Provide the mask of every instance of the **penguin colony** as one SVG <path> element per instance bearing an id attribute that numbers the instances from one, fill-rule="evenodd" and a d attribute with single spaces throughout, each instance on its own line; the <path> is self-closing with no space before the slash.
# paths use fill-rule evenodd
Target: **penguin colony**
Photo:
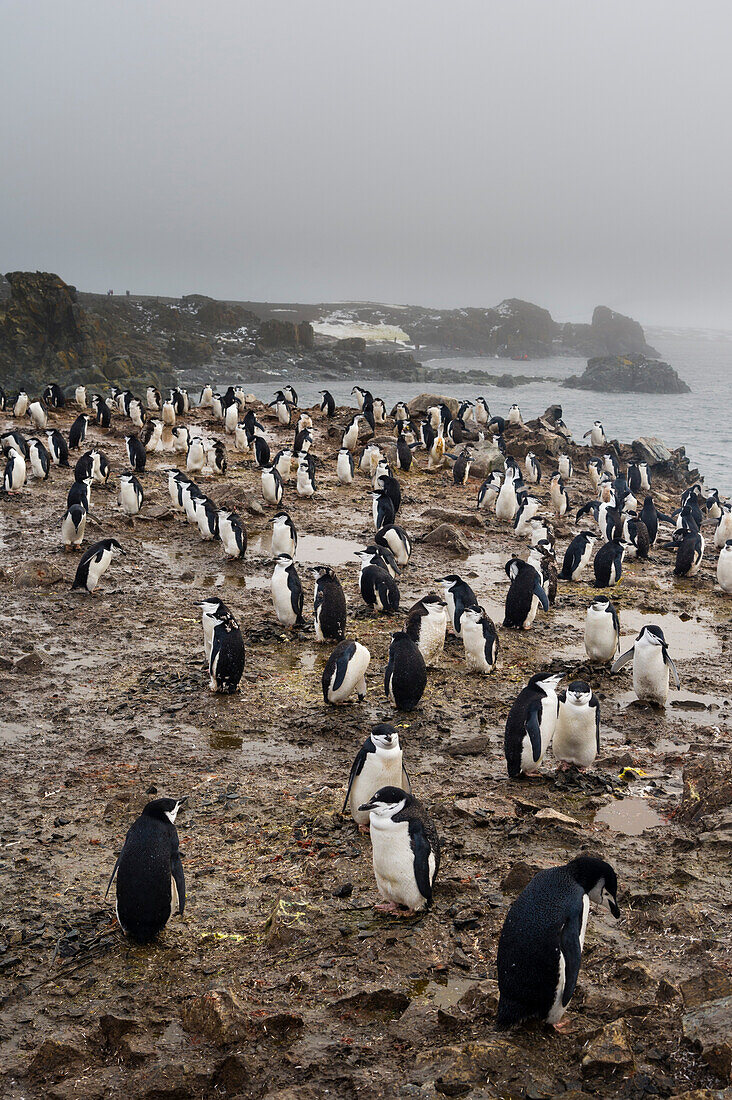
<path id="1" fill-rule="evenodd" d="M 627 558 L 648 562 L 654 546 L 673 555 L 673 577 L 695 578 L 708 548 L 702 529 L 712 526 L 719 588 L 732 596 L 732 510 L 728 501 L 697 483 L 684 490 L 670 515 L 657 508 L 648 465 L 634 461 L 623 471 L 599 421 L 590 428 L 587 471 L 597 498 L 574 502 L 569 488 L 576 473 L 571 455 L 513 454 L 503 432 L 524 427 L 520 409 L 512 404 L 507 417 L 491 416 L 485 400 L 429 406 L 419 422 L 401 402 L 388 414 L 383 401 L 362 387 L 353 387 L 357 410 L 340 425 L 337 453 L 326 447 L 324 426 L 339 414 L 331 394 L 324 390 L 319 410 L 300 411 L 297 393 L 288 385 L 274 395 L 267 425 L 239 387 L 219 394 L 207 385 L 196 404 L 206 419 L 190 417 L 195 403 L 179 388 L 166 399 L 149 387 L 143 400 L 115 387 L 107 398 L 77 387 L 72 400 L 53 382 L 35 401 L 22 392 L 11 399 L 0 390 L 4 496 L 24 494 L 35 480 L 62 479 L 69 485 L 65 512 L 58 517 L 62 550 L 82 552 L 70 588 L 94 596 L 116 556 L 129 554 L 115 537 L 103 537 L 85 547 L 88 523 L 104 527 L 92 510 L 92 490 L 116 484 L 118 508 L 132 527 L 145 506 L 152 454 L 157 459 L 152 477 L 165 480 L 171 508 L 207 542 L 219 541 L 226 559 L 245 560 L 248 538 L 244 520 L 232 507 L 219 506 L 195 480 L 224 478 L 232 461 L 259 470 L 260 493 L 269 516 L 273 623 L 295 639 L 307 630 L 327 649 L 320 683 L 326 706 L 360 702 L 367 696 L 371 652 L 356 636 L 363 616 L 383 617 L 390 638 L 383 676 L 383 698 L 402 716 L 419 708 L 446 644 L 462 645 L 467 674 L 500 674 L 501 634 L 467 578 L 448 572 L 408 607 L 401 596 L 413 554 L 420 551 L 401 521 L 403 477 L 413 476 L 415 463 L 438 475 L 444 469 L 463 503 L 477 444 L 492 436 L 503 458 L 503 469 L 488 471 L 473 502 L 479 513 L 490 512 L 526 546 L 504 563 L 507 583 L 502 630 L 530 631 L 538 614 L 550 616 L 564 586 L 583 582 L 593 574 L 596 589 L 611 590 L 620 583 Z M 536 873 L 507 914 L 498 945 L 499 1027 L 536 1018 L 560 1028 L 577 983 L 591 901 L 619 917 L 617 873 L 605 859 L 581 854 L 566 864 Z M 376 724 L 353 759 L 343 810 L 371 839 L 379 911 L 403 916 L 429 909 L 440 865 L 440 840 L 429 813 L 413 792 L 395 724 Z M 504 753 L 510 780 L 538 775 L 550 750 L 561 769 L 591 767 L 601 748 L 601 707 L 592 685 L 543 653 L 539 669 L 518 692 L 505 720 Z M 108 886 L 116 878 L 116 913 L 124 933 L 139 943 L 152 942 L 175 910 L 184 914 L 186 893 L 175 820 L 186 799 L 162 798 L 150 801 L 128 832 Z M 322 475 L 331 467 L 347 505 L 361 511 L 370 537 L 358 552 L 361 607 L 351 610 L 336 568 L 316 564 L 305 587 L 298 566 L 298 532 L 286 506 L 294 494 L 306 502 L 322 492 Z M 621 652 L 621 619 L 607 592 L 598 592 L 587 607 L 584 629 L 585 671 L 610 664 L 613 674 L 632 664 L 633 689 L 640 702 L 663 707 L 680 679 L 661 626 L 646 622 L 629 647 Z M 244 635 L 231 608 L 211 595 L 200 603 L 205 664 L 212 693 L 237 693 L 246 663 Z M 102 448 L 104 437 L 122 423 L 128 469 L 114 470 Z M 72 403 L 79 409 L 66 437 L 53 424 L 54 412 Z M 556 429 L 565 447 L 573 442 L 560 414 Z M 560 571 L 557 566 L 557 534 L 566 539 Z M 71 454 L 85 447 L 68 475 Z"/>

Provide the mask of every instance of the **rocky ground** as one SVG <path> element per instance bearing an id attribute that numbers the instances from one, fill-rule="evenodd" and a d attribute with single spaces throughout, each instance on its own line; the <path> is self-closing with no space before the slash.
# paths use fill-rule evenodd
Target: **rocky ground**
<path id="1" fill-rule="evenodd" d="M 373 653 L 366 703 L 325 709 L 319 680 L 329 648 L 316 646 L 311 626 L 290 635 L 275 621 L 269 595 L 268 510 L 260 506 L 259 473 L 234 453 L 225 479 L 199 479 L 216 501 L 239 507 L 251 541 L 245 561 L 229 563 L 168 507 L 163 455 L 151 455 L 144 480 L 148 501 L 134 528 L 119 515 L 114 487 L 93 490 L 89 541 L 109 534 L 125 546 L 93 598 L 70 590 L 78 557 L 61 553 L 58 534 L 72 472 L 60 470 L 0 503 L 0 736 L 3 742 L 0 941 L 0 1065 L 4 1095 L 13 1100 L 138 1097 L 157 1100 L 226 1096 L 295 1100 L 392 1097 L 729 1096 L 732 1023 L 730 849 L 732 843 L 730 603 L 715 584 L 712 552 L 697 579 L 673 581 L 671 555 L 657 549 L 648 563 L 631 563 L 613 594 L 627 639 L 647 620 L 662 624 L 683 683 L 664 713 L 634 705 L 629 673 L 586 668 L 582 643 L 583 614 L 595 591 L 589 584 L 562 585 L 555 608 L 525 634 L 502 630 L 499 668 L 490 678 L 465 674 L 461 645 L 451 640 L 415 714 L 394 714 L 382 695 L 389 633 L 403 621 L 367 613 L 358 593 L 355 548 L 372 535 L 367 481 L 340 488 L 333 468 L 340 432 L 316 416 L 319 493 L 302 502 L 290 484 L 284 500 L 303 538 L 298 555 L 308 599 L 313 591 L 307 563 L 334 562 L 349 600 L 349 632 Z M 535 869 L 562 863 L 584 849 L 601 853 L 618 871 L 622 920 L 592 913 L 568 1035 L 537 1025 L 507 1034 L 495 1030 L 497 938 L 508 907 Z M 428 805 L 443 841 L 443 861 L 431 912 L 407 921 L 378 916 L 368 837 L 340 814 L 351 760 L 373 723 L 385 717 L 397 722 L 416 794 Z M 400 475 L 405 499 L 400 520 L 417 540 L 445 521 L 456 528 L 458 553 L 420 541 L 400 584 L 404 610 L 448 570 L 462 573 L 500 624 L 506 585 L 503 562 L 526 545 L 475 506 L 477 483 L 454 488 L 448 473 Z M 589 679 L 602 701 L 602 753 L 590 773 L 559 772 L 550 754 L 537 781 L 507 780 L 501 740 L 508 707 L 530 675 L 548 665 Z M 172 917 L 157 946 L 138 948 L 123 939 L 104 891 L 127 828 L 154 794 L 189 796 L 178 822 L 189 896 L 184 918 Z M 238 616 L 248 647 L 241 693 L 225 698 L 208 692 L 197 602 L 215 591 Z M 120 419 L 100 441 L 117 476 L 125 467 Z M 506 438 L 517 454 L 543 439 L 513 428 Z M 666 509 L 678 498 L 679 484 L 666 479 L 655 494 Z M 591 494 L 582 472 L 568 487 L 577 503 Z M 558 524 L 560 554 L 575 528 Z M 53 416 L 66 431 L 75 411 Z"/>

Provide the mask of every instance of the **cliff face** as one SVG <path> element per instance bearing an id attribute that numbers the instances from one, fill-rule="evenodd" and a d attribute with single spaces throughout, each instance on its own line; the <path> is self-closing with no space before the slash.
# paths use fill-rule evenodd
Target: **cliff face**
<path id="1" fill-rule="evenodd" d="M 566 387 L 606 392 L 642 392 L 675 394 L 691 392 L 689 387 L 669 364 L 656 359 L 647 359 L 642 355 L 608 356 L 593 358 L 588 361 L 585 371 L 581 376 L 573 376 L 563 381 L 562 385 Z"/>

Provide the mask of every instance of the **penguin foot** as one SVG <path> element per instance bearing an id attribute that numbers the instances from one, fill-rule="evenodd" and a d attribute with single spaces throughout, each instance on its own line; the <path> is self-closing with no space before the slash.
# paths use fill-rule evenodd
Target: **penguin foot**
<path id="1" fill-rule="evenodd" d="M 399 914 L 403 913 L 399 906 L 392 902 L 379 903 L 374 905 L 374 910 L 377 912 Z"/>
<path id="2" fill-rule="evenodd" d="M 561 1034 L 565 1034 L 572 1030 L 572 1021 L 566 1017 L 552 1025 L 556 1031 Z"/>
<path id="3" fill-rule="evenodd" d="M 370 834 L 370 826 L 366 824 L 362 824 L 358 826 L 359 833 Z"/>

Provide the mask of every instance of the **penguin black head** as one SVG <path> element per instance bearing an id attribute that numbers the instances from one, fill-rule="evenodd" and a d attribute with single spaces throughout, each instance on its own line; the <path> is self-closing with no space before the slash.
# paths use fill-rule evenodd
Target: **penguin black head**
<path id="1" fill-rule="evenodd" d="M 384 818 L 392 818 L 414 800 L 412 796 L 400 788 L 388 786 L 382 788 L 375 793 L 368 802 L 359 807 L 360 812 L 374 813 L 378 816 Z"/>
<path id="2" fill-rule="evenodd" d="M 161 821 L 168 820 L 172 824 L 174 823 L 179 810 L 187 801 L 187 796 L 180 799 L 161 798 L 152 801 L 147 804 L 143 811 L 143 816 L 147 816 Z"/>
<path id="3" fill-rule="evenodd" d="M 548 671 L 538 673 L 531 677 L 528 686 L 538 688 L 544 692 L 553 691 L 563 678 L 563 673 L 552 673 Z"/>
<path id="4" fill-rule="evenodd" d="M 620 909 L 617 902 L 618 883 L 615 871 L 607 862 L 597 857 L 583 854 L 572 861 L 567 867 L 572 876 L 586 892 L 592 901 L 599 905 L 604 905 L 616 920 L 620 918 Z"/>
<path id="5" fill-rule="evenodd" d="M 102 540 L 102 546 L 113 554 L 116 552 L 126 556 L 126 552 L 118 541 L 113 538 Z"/>
<path id="6" fill-rule="evenodd" d="M 662 629 L 656 625 L 651 624 L 643 627 L 637 636 L 636 641 L 645 640 L 647 643 L 664 647 L 666 646 L 666 641 Z"/>
<path id="7" fill-rule="evenodd" d="M 590 687 L 586 682 L 577 680 L 570 683 L 567 689 L 567 700 L 577 704 L 588 702 L 591 699 L 592 691 Z"/>
<path id="8" fill-rule="evenodd" d="M 373 727 L 370 736 L 375 745 L 385 748 L 391 748 L 395 743 L 398 747 L 398 734 L 395 728 L 391 724 L 385 723 L 379 723 Z"/>

